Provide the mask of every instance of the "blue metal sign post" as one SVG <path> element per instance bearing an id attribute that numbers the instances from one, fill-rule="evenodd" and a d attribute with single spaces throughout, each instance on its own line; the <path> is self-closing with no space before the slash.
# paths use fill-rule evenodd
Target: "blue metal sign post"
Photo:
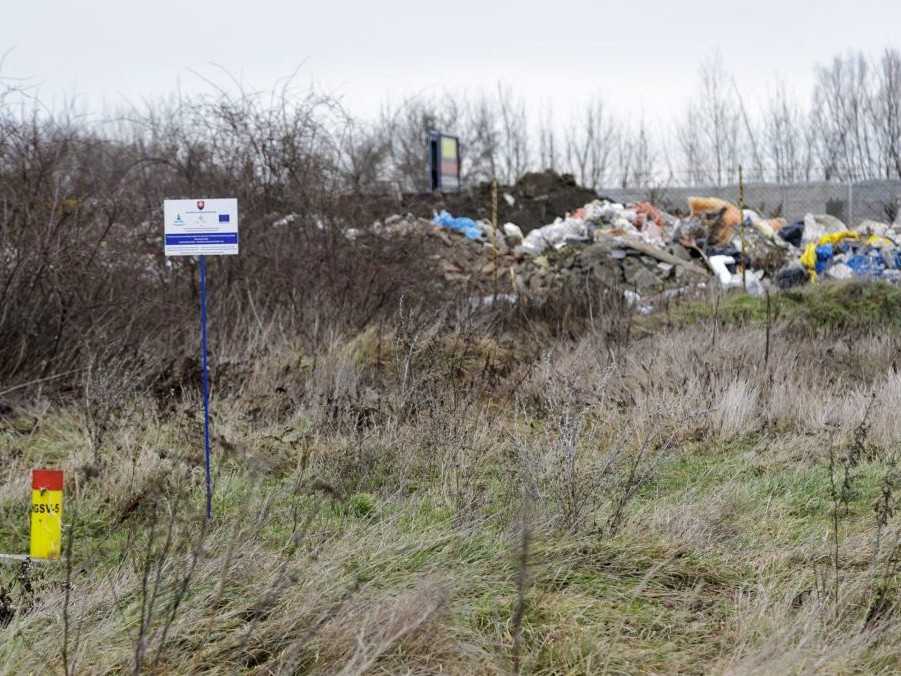
<path id="1" fill-rule="evenodd" d="M 178 256 L 189 255 L 198 257 L 200 297 L 201 349 L 205 486 L 206 490 L 206 518 L 211 520 L 213 490 L 210 427 L 210 391 L 208 345 L 206 263 L 206 255 L 238 255 L 238 207 L 236 198 L 216 199 L 166 200 L 164 204 L 164 243 L 166 256 Z"/>
<path id="2" fill-rule="evenodd" d="M 201 324 L 201 346 L 202 392 L 204 415 L 204 457 L 206 492 L 206 513 L 207 519 L 212 519 L 212 489 L 211 452 L 209 425 L 209 380 L 208 357 L 206 283 L 206 255 L 199 255 L 199 262 Z"/>

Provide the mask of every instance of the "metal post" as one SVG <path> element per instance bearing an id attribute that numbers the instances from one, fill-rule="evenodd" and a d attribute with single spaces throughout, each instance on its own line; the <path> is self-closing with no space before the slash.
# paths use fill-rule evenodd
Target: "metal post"
<path id="1" fill-rule="evenodd" d="M 496 308 L 498 300 L 498 254 L 497 250 L 499 237 L 498 228 L 498 189 L 496 177 L 493 177 L 491 187 L 491 214 L 493 233 L 492 249 L 493 253 L 493 290 L 494 292 L 493 303 Z"/>
<path id="2" fill-rule="evenodd" d="M 739 261 L 740 265 L 743 291 L 747 292 L 746 266 L 745 267 L 746 253 L 746 243 L 744 235 L 744 209 L 745 205 L 743 175 L 743 167 L 739 164 L 739 202 L 738 206 L 740 214 L 740 220 L 739 229 L 741 246 L 740 259 Z"/>
<path id="3" fill-rule="evenodd" d="M 200 288 L 201 318 L 201 356 L 202 378 L 202 391 L 204 414 L 204 456 L 206 491 L 206 519 L 212 519 L 212 488 L 211 465 L 211 453 L 209 429 L 209 382 L 208 357 L 206 290 L 206 264 L 205 255 L 200 255 L 199 260 Z"/>
<path id="4" fill-rule="evenodd" d="M 854 202 L 853 181 L 849 180 L 848 187 L 848 211 L 847 224 L 846 224 L 849 228 L 853 228 L 854 224 Z"/>

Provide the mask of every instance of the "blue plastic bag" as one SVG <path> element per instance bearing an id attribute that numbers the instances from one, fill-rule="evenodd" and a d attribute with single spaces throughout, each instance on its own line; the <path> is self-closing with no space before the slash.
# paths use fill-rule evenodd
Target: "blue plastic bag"
<path id="1" fill-rule="evenodd" d="M 825 271 L 831 258 L 833 257 L 834 253 L 833 247 L 830 243 L 816 248 L 816 254 L 817 258 L 815 268 L 818 275 Z"/>
<path id="2" fill-rule="evenodd" d="M 846 263 L 854 272 L 857 277 L 868 279 L 873 279 L 881 277 L 886 267 L 881 255 L 873 255 L 857 254 L 850 257 Z"/>
<path id="3" fill-rule="evenodd" d="M 472 219 L 465 217 L 454 217 L 445 210 L 434 216 L 432 222 L 436 225 L 455 231 L 460 232 L 470 239 L 477 240 L 483 238 L 483 232 L 476 222 Z"/>

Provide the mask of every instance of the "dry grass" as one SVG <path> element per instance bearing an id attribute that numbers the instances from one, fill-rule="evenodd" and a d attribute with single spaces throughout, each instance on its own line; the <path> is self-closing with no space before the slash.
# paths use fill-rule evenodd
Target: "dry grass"
<path id="1" fill-rule="evenodd" d="M 28 468 L 55 463 L 67 470 L 67 521 L 72 534 L 69 605 L 64 565 L 31 569 L 32 602 L 14 568 L 0 569 L 0 581 L 18 611 L 0 631 L 0 672 L 145 673 L 510 673 L 516 639 L 521 673 L 892 673 L 900 662 L 895 466 L 901 381 L 894 368 L 898 335 L 801 337 L 780 326 L 773 331 L 769 364 L 763 364 L 764 329 L 696 324 L 617 344 L 597 335 L 552 342 L 537 354 L 517 335 L 438 323 L 433 314 L 404 311 L 397 321 L 352 336 L 326 335 L 312 353 L 279 327 L 260 323 L 243 351 L 238 335 L 225 340 L 215 390 L 216 518 L 206 529 L 201 514 L 203 488 L 196 392 L 189 388 L 173 400 L 125 394 L 91 421 L 82 404 L 22 401 L 14 420 L 1 421 L 0 545 L 5 552 L 25 548 Z M 522 517 L 527 514 L 528 546 L 522 548 Z"/>

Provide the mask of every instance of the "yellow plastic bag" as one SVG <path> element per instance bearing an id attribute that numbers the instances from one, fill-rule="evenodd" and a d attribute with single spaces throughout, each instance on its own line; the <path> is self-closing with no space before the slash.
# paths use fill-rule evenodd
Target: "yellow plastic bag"
<path id="1" fill-rule="evenodd" d="M 839 232 L 836 232 L 824 235 L 818 241 L 816 246 L 833 245 L 837 244 L 846 239 L 857 239 L 860 237 L 857 233 L 849 231 L 843 231 Z M 814 254 L 814 263 L 817 257 Z"/>
<path id="2" fill-rule="evenodd" d="M 877 235 L 871 235 L 866 241 L 867 245 L 880 248 L 894 247 L 895 246 L 893 242 L 887 238 Z"/>
<path id="3" fill-rule="evenodd" d="M 811 242 L 807 246 L 804 252 L 799 259 L 802 265 L 810 270 L 815 270 L 817 258 L 816 251 L 818 244 Z"/>
<path id="4" fill-rule="evenodd" d="M 816 243 L 810 242 L 798 261 L 808 270 L 812 281 L 815 281 L 817 277 L 816 271 L 817 255 L 817 248 L 821 246 L 830 245 L 835 245 L 847 239 L 860 239 L 857 233 L 849 231 L 842 231 L 823 235 Z"/>

